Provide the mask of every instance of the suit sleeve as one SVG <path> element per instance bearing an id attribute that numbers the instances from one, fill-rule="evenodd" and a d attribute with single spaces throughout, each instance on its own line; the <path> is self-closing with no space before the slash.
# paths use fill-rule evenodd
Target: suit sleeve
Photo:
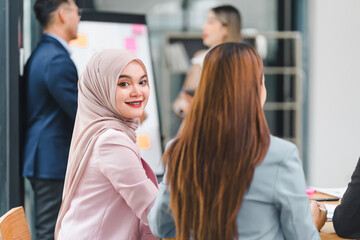
<path id="1" fill-rule="evenodd" d="M 175 223 L 171 211 L 169 207 L 170 201 L 170 188 L 171 187 L 167 188 L 166 183 L 166 171 L 162 181 L 159 185 L 159 192 L 154 204 L 148 216 L 149 226 L 152 233 L 156 236 L 160 238 L 176 238 L 176 230 Z M 176 140 L 172 138 L 166 145 L 165 149 L 168 149 L 171 144 Z"/>
<path id="2" fill-rule="evenodd" d="M 158 192 L 157 188 L 152 181 L 148 178 L 140 160 L 133 150 L 126 146 L 119 143 L 119 138 L 114 135 L 107 135 L 99 146 L 99 168 L 102 173 L 111 183 L 117 192 L 123 197 L 127 204 L 133 211 L 136 216 L 146 225 L 148 225 L 147 216 L 154 202 Z"/>
<path id="3" fill-rule="evenodd" d="M 77 86 L 78 78 L 76 67 L 72 61 L 68 56 L 64 55 L 60 55 L 53 58 L 47 67 L 46 78 L 48 88 L 50 93 L 58 104 L 70 118 L 74 121 L 75 119 L 77 108 L 77 104 L 78 90 Z"/>
<path id="4" fill-rule="evenodd" d="M 360 238 L 360 158 L 351 178 L 351 182 L 348 185 L 348 187 L 341 201 L 340 205 L 336 207 L 333 218 L 333 224 L 337 235 L 343 238 Z"/>
<path id="5" fill-rule="evenodd" d="M 320 239 L 318 231 L 315 226 L 312 219 L 309 201 L 309 199 L 305 192 L 306 185 L 298 152 L 295 146 L 292 146 L 284 156 L 283 160 L 278 167 L 276 177 L 276 181 L 274 195 L 274 200 L 275 204 L 279 210 L 281 226 L 285 239 L 301 240 L 304 239 Z"/>
<path id="6" fill-rule="evenodd" d="M 171 212 L 169 208 L 170 196 L 170 192 L 169 194 L 170 189 L 167 189 L 166 184 L 166 175 L 164 175 L 164 179 L 159 185 L 159 193 L 151 210 L 148 216 L 149 226 L 151 231 L 156 237 L 163 238 L 176 238 L 176 230 L 174 221 Z"/>

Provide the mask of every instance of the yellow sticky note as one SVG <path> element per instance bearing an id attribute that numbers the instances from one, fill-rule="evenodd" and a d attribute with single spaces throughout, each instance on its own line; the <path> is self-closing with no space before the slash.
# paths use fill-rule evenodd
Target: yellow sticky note
<path id="1" fill-rule="evenodd" d="M 69 44 L 70 46 L 86 48 L 88 47 L 88 38 L 86 34 L 84 34 L 78 33 L 76 39 L 69 42 Z"/>
<path id="2" fill-rule="evenodd" d="M 149 134 L 139 134 L 137 137 L 137 142 L 140 149 L 150 149 L 151 147 L 151 138 Z"/>

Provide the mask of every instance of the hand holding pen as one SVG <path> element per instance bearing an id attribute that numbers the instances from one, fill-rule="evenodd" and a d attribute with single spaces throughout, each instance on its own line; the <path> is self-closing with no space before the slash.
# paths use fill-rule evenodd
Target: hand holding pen
<path id="1" fill-rule="evenodd" d="M 327 211 L 325 206 L 324 203 L 322 203 L 315 201 L 310 201 L 310 207 L 313 220 L 314 223 L 319 232 L 322 227 L 323 227 L 327 219 Z"/>

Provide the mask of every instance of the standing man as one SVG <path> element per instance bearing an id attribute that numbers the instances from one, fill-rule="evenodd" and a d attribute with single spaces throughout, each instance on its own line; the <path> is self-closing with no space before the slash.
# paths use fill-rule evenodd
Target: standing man
<path id="1" fill-rule="evenodd" d="M 78 77 L 76 68 L 70 57 L 69 41 L 77 37 L 77 28 L 80 18 L 79 9 L 73 0 L 35 0 L 34 9 L 37 18 L 44 29 L 44 33 L 40 42 L 29 59 L 25 67 L 24 77 L 25 91 L 25 123 L 25 132 L 23 176 L 29 179 L 34 192 L 35 200 L 35 219 L 36 235 L 38 240 L 49 239 L 54 239 L 54 229 L 62 198 L 62 193 L 72 133 L 77 107 L 77 85 Z"/>

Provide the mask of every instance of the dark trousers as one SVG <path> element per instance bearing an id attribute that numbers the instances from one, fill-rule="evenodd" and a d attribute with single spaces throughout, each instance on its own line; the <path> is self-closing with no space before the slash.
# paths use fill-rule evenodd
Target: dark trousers
<path id="1" fill-rule="evenodd" d="M 59 210 L 61 205 L 62 199 L 62 194 L 64 182 L 63 180 L 34 179 L 29 179 L 34 192 L 35 208 L 35 218 L 36 240 L 54 240 L 54 231 L 57 218 Z"/>

